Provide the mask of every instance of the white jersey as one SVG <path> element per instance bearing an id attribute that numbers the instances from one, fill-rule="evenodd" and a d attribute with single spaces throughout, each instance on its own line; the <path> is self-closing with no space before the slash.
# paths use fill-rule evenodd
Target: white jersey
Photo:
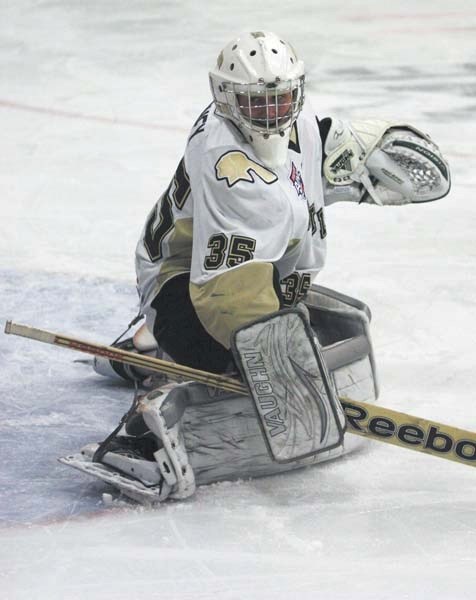
<path id="1" fill-rule="evenodd" d="M 190 274 L 189 294 L 196 314 L 208 333 L 224 346 L 229 348 L 232 332 L 242 325 L 286 306 L 293 306 L 309 289 L 312 279 L 324 265 L 326 251 L 324 205 L 339 201 L 378 201 L 387 204 L 436 199 L 449 192 L 450 182 L 448 167 L 437 147 L 425 136 L 409 126 L 396 123 L 371 120 L 347 124 L 331 120 L 324 126 L 327 156 L 324 166 L 328 182 L 324 192 L 321 171 L 323 150 L 317 120 L 310 106 L 306 104 L 292 127 L 286 161 L 280 168 L 271 169 L 262 164 L 250 145 L 231 121 L 217 116 L 212 104 L 202 113 L 192 129 L 184 155 L 170 185 L 150 214 L 137 248 L 136 261 L 141 307 L 152 330 L 155 318 L 151 303 L 166 283 L 178 274 Z M 366 164 L 378 182 L 375 189 L 368 177 L 364 187 L 354 173 L 369 153 Z M 393 150 L 388 154 L 382 151 L 374 156 L 373 149 L 385 142 Z M 426 178 L 416 180 L 414 174 L 423 170 Z M 399 149 L 404 148 L 400 158 L 394 158 Z M 391 130 L 390 141 L 382 135 Z"/>
<path id="2" fill-rule="evenodd" d="M 293 126 L 286 163 L 273 171 L 263 165 L 232 122 L 215 115 L 213 103 L 202 113 L 192 129 L 185 152 L 171 183 L 150 214 L 137 247 L 136 264 L 142 308 L 146 315 L 154 298 L 168 280 L 181 273 L 190 273 L 191 296 L 196 306 L 218 295 L 217 289 L 248 286 L 252 297 L 254 284 L 250 277 L 265 276 L 272 287 L 279 278 L 284 305 L 293 305 L 309 288 L 312 278 L 323 267 L 326 254 L 323 188 L 321 174 L 322 148 L 317 121 L 312 109 L 306 105 Z M 220 339 L 216 332 L 204 322 L 211 334 Z M 245 317 L 235 320 L 242 322 Z"/>

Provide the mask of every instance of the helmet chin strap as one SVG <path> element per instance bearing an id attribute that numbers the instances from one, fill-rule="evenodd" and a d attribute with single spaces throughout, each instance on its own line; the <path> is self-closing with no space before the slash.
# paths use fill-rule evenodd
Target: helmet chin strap
<path id="1" fill-rule="evenodd" d="M 287 156 L 290 134 L 291 129 L 288 129 L 281 133 L 270 134 L 266 137 L 262 134 L 255 131 L 247 132 L 246 136 L 252 146 L 257 158 L 267 167 L 271 169 L 275 169 L 285 164 Z"/>

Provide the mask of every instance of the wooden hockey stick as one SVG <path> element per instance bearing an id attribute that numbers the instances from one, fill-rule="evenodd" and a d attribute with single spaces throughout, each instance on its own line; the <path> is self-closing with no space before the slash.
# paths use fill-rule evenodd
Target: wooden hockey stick
<path id="1" fill-rule="evenodd" d="M 5 334 L 12 334 L 50 344 L 72 349 L 96 356 L 102 356 L 120 362 L 166 374 L 173 379 L 184 380 L 191 380 L 228 391 L 244 394 L 248 393 L 247 388 L 238 381 L 228 377 L 211 373 L 160 359 L 127 351 L 111 346 L 102 345 L 55 333 L 7 321 L 5 329 Z"/>
<path id="2" fill-rule="evenodd" d="M 354 400 L 344 397 L 339 397 L 347 418 L 347 432 L 429 454 L 471 466 L 476 466 L 476 433 L 464 430 L 385 408 L 381 406 Z M 230 377 L 211 373 L 113 347 L 94 343 L 7 321 L 5 329 L 5 334 L 12 334 L 31 339 L 76 350 L 96 356 L 103 356 L 112 360 L 148 369 L 166 374 L 173 379 L 184 380 L 192 380 L 210 386 L 243 395 L 249 395 L 248 388 L 240 382 Z"/>

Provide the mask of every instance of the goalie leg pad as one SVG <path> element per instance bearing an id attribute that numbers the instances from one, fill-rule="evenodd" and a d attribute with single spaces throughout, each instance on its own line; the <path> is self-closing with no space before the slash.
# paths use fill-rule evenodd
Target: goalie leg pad
<path id="1" fill-rule="evenodd" d="M 342 443 L 345 424 L 345 416 L 337 399 L 318 345 L 311 328 L 302 312 L 297 309 L 277 313 L 247 325 L 236 331 L 233 337 L 232 346 L 236 361 L 252 395 L 271 457 L 276 461 L 284 463 L 294 461 L 333 449 Z"/>
<path id="2" fill-rule="evenodd" d="M 147 369 L 112 360 L 106 357 L 96 356 L 93 360 L 93 367 L 96 372 L 101 375 L 109 378 L 123 380 L 131 382 L 142 382 L 155 372 Z M 125 350 L 153 357 L 162 358 L 164 353 L 163 353 L 154 337 L 145 324 L 135 332 L 133 336 L 125 339 L 119 342 L 114 342 L 112 346 Z"/>
<path id="3" fill-rule="evenodd" d="M 154 371 L 120 362 L 110 359 L 106 357 L 96 356 L 93 361 L 93 368 L 98 374 L 112 379 L 131 382 L 141 382 L 149 376 L 154 374 Z M 155 358 L 160 356 L 157 344 L 153 347 L 146 349 L 138 348 L 135 343 L 132 337 L 113 345 L 119 349 L 150 356 Z"/>

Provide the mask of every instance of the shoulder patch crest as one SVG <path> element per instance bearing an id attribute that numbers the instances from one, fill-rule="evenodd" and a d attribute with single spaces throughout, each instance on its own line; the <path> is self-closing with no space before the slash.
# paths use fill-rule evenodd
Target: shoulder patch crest
<path id="1" fill-rule="evenodd" d="M 298 197 L 306 199 L 305 189 L 303 179 L 301 173 L 297 168 L 294 162 L 292 161 L 291 172 L 289 177 L 297 193 Z"/>
<path id="2" fill-rule="evenodd" d="M 255 176 L 259 177 L 264 182 L 270 185 L 278 180 L 277 175 L 267 168 L 251 159 L 243 151 L 228 151 L 220 157 L 215 165 L 216 176 L 218 180 L 226 180 L 228 187 L 231 187 L 240 181 L 255 183 Z"/>

